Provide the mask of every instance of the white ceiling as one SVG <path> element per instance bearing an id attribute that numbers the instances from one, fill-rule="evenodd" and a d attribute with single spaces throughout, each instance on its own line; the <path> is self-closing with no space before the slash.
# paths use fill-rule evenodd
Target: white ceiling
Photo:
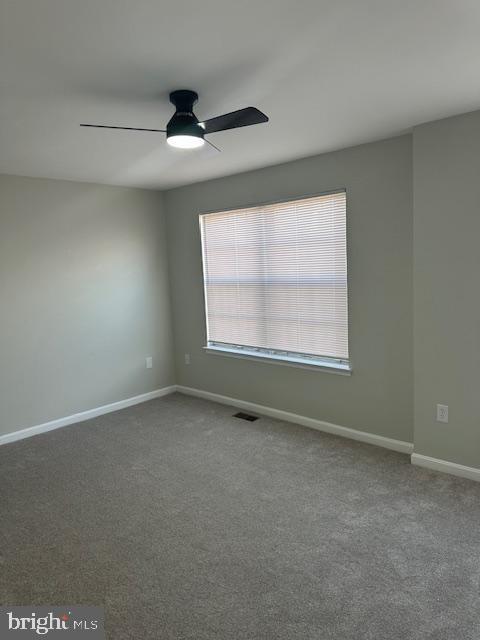
<path id="1" fill-rule="evenodd" d="M 260 167 L 406 132 L 414 124 L 480 108 L 480 1 L 471 0 L 0 0 L 0 173 L 4 173 L 159 188 L 165 188 Z M 177 88 L 192 88 L 201 96 L 195 112 L 202 119 L 247 106 L 257 106 L 270 116 L 270 123 L 211 135 L 211 140 L 223 150 L 221 154 L 206 146 L 197 152 L 169 148 L 161 134 L 81 129 L 80 121 L 162 129 L 173 112 L 167 94 Z"/>

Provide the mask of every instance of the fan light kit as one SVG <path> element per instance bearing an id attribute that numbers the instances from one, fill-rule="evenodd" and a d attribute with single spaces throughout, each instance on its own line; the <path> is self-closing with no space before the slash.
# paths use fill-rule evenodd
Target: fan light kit
<path id="1" fill-rule="evenodd" d="M 170 146 L 178 148 L 187 149 L 197 148 L 203 146 L 205 142 L 204 138 L 191 135 L 172 135 L 167 138 L 167 142 Z"/>
<path id="2" fill-rule="evenodd" d="M 170 93 L 170 101 L 177 109 L 167 125 L 166 130 L 91 124 L 81 124 L 82 127 L 87 127 L 166 133 L 167 142 L 170 146 L 183 149 L 192 149 L 200 147 L 206 142 L 218 150 L 210 141 L 205 138 L 206 134 L 262 123 L 269 120 L 267 116 L 259 110 L 253 107 L 248 107 L 207 120 L 200 122 L 193 112 L 193 107 L 198 99 L 198 95 L 195 91 L 187 90 L 178 90 Z"/>

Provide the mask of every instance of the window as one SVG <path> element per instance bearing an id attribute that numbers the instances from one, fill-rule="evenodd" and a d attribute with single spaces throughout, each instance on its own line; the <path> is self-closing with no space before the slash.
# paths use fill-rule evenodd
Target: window
<path id="1" fill-rule="evenodd" d="M 346 240 L 346 195 L 345 191 L 297 200 L 200 215 L 207 328 L 207 348 L 218 351 L 327 367 L 349 371 Z"/>

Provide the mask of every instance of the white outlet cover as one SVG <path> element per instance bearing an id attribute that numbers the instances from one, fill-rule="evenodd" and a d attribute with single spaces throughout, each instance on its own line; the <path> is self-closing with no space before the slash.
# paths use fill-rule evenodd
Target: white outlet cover
<path id="1" fill-rule="evenodd" d="M 187 353 L 185 355 L 185 364 L 188 365 L 190 364 L 190 355 L 191 354 Z"/>
<path id="2" fill-rule="evenodd" d="M 146 357 L 145 362 L 146 360 L 146 367 L 147 369 L 151 369 L 153 366 L 153 358 L 151 357 Z"/>
<path id="3" fill-rule="evenodd" d="M 447 405 L 437 404 L 437 412 L 436 421 L 444 423 L 448 423 L 449 419 L 449 410 Z"/>

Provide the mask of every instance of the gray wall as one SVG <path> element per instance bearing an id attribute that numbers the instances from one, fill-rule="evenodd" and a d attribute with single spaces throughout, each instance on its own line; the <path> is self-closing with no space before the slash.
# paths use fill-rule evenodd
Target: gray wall
<path id="1" fill-rule="evenodd" d="M 413 441 L 412 302 L 412 186 L 411 135 L 388 140 L 172 190 L 164 193 L 167 210 L 172 303 L 174 316 L 177 383 L 242 399 L 390 437 L 408 441 Z M 206 341 L 198 214 L 206 211 L 313 194 L 340 187 L 347 188 L 350 338 L 350 350 L 354 371 L 352 377 L 206 354 L 202 349 Z M 184 353 L 191 353 L 191 365 L 184 364 Z"/>
<path id="2" fill-rule="evenodd" d="M 161 194 L 155 192 L 50 180 L 0 176 L 0 435 L 149 391 L 174 383 L 164 219 Z M 146 371 L 144 358 L 148 355 L 154 356 L 154 368 Z"/>
<path id="3" fill-rule="evenodd" d="M 480 376 L 480 181 L 479 177 L 480 155 L 480 111 L 423 125 L 414 130 L 414 283 L 415 405 L 415 452 L 480 468 L 480 422 L 479 418 Z M 436 403 L 449 405 L 449 424 L 436 423 L 435 418 Z"/>

